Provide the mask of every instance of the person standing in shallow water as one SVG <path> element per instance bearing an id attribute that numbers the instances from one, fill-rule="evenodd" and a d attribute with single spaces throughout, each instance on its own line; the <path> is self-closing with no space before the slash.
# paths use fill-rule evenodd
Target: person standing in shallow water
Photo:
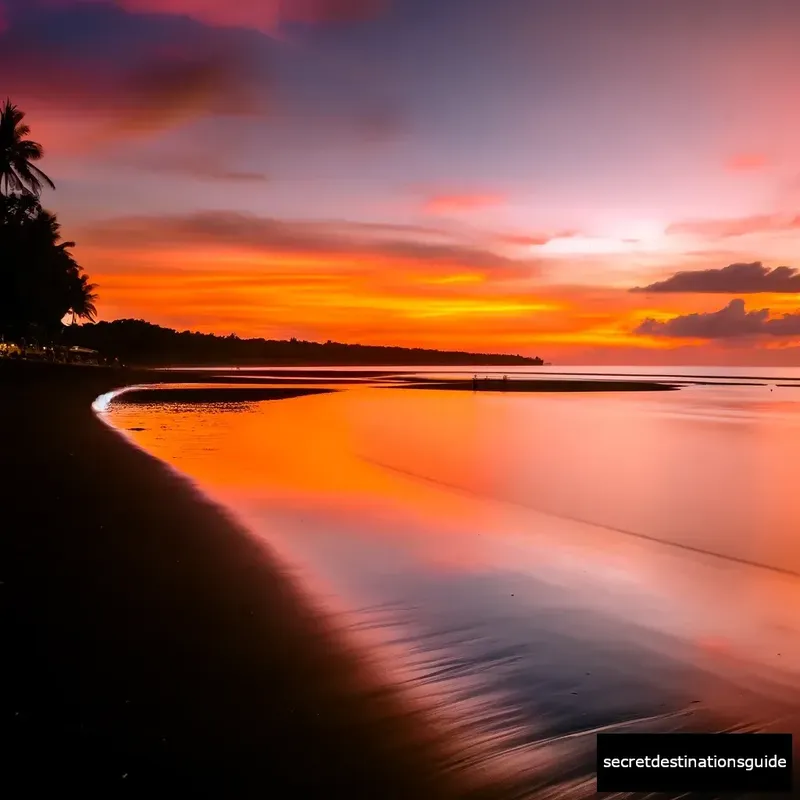
<path id="1" fill-rule="evenodd" d="M 476 373 L 475 375 L 473 375 L 472 383 L 473 391 L 477 391 L 478 385 L 478 378 Z"/>

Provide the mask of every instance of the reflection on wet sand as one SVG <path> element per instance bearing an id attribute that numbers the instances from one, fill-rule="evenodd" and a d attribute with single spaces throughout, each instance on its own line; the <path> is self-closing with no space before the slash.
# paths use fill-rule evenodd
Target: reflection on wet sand
<path id="1" fill-rule="evenodd" d="M 767 400 L 761 387 L 707 387 L 655 395 L 505 396 L 355 387 L 341 392 L 274 403 L 125 405 L 124 398 L 110 407 L 110 419 L 143 447 L 191 476 L 205 492 L 231 508 L 288 563 L 311 593 L 359 641 L 366 643 L 390 676 L 431 705 L 459 733 L 466 758 L 526 777 L 531 793 L 581 795 L 593 791 L 594 735 L 598 730 L 794 730 L 798 722 L 797 681 L 800 664 L 800 583 L 799 502 L 791 490 L 793 451 L 800 434 L 800 403 L 790 395 Z"/>

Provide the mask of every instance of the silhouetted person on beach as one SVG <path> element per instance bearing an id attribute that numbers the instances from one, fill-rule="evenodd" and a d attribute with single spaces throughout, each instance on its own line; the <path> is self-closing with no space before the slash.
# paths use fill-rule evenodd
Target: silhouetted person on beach
<path id="1" fill-rule="evenodd" d="M 477 391 L 478 385 L 478 378 L 476 373 L 473 377 L 472 381 L 473 391 Z"/>
<path id="2" fill-rule="evenodd" d="M 502 381 L 503 391 L 506 391 L 508 384 L 508 377 L 507 375 L 503 375 Z"/>

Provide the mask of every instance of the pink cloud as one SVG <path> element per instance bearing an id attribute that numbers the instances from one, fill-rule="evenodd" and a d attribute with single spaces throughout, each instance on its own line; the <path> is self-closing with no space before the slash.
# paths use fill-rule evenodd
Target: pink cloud
<path id="1" fill-rule="evenodd" d="M 766 155 L 759 153 L 745 153 L 733 154 L 726 162 L 725 166 L 728 171 L 736 172 L 749 171 L 758 171 L 766 168 L 770 165 L 770 161 Z"/>
<path id="2" fill-rule="evenodd" d="M 236 27 L 251 28 L 270 34 L 277 32 L 282 25 L 294 23 L 307 24 L 327 24 L 358 21 L 376 16 L 386 7 L 386 0 L 227 0 L 135 0 L 72 0 L 76 2 L 99 2 L 112 3 L 130 13 L 145 14 L 163 14 L 189 17 L 204 24 L 217 27 Z"/>
<path id="3" fill-rule="evenodd" d="M 526 247 L 542 246 L 556 239 L 573 238 L 580 235 L 577 231 L 568 230 L 551 233 L 529 234 L 501 234 L 497 236 L 497 241 L 502 244 L 512 245 Z"/>
<path id="4" fill-rule="evenodd" d="M 672 224 L 667 229 L 667 233 L 671 235 L 686 235 L 707 238 L 726 238 L 742 236 L 755 233 L 791 231 L 800 229 L 800 215 L 794 214 L 785 215 L 779 214 L 768 214 L 736 218 L 695 220 L 690 220 Z"/>
<path id="5" fill-rule="evenodd" d="M 433 195 L 425 201 L 424 208 L 427 213 L 437 214 L 455 213 L 476 210 L 503 205 L 506 200 L 505 196 L 492 194 L 448 194 L 444 195 Z"/>
<path id="6" fill-rule="evenodd" d="M 544 234 L 536 235 L 514 234 L 502 234 L 497 237 L 500 243 L 519 246 L 541 246 L 556 238 L 552 235 Z"/>

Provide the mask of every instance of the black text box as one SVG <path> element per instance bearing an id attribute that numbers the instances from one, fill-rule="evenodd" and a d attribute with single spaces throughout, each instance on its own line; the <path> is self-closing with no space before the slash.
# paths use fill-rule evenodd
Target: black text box
<path id="1" fill-rule="evenodd" d="M 792 789 L 792 734 L 598 734 L 597 739 L 597 792 L 724 791 L 767 791 L 786 792 Z"/>

